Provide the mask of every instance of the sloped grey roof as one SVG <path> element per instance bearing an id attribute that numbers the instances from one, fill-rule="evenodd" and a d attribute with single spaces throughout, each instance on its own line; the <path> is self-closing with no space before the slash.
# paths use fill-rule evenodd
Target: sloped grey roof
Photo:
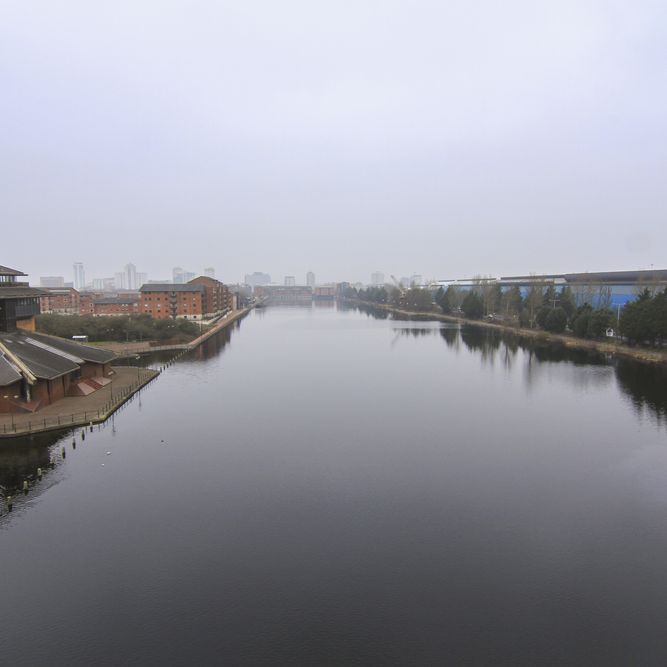
<path id="1" fill-rule="evenodd" d="M 0 355 L 0 387 L 9 385 L 21 380 L 21 374 L 9 362 L 4 356 Z"/>
<path id="2" fill-rule="evenodd" d="M 33 332 L 16 331 L 11 333 L 0 333 L 0 342 L 26 366 L 37 378 L 46 379 L 54 379 L 71 372 L 78 370 L 85 361 L 100 363 L 105 363 L 116 357 L 115 353 L 104 349 L 80 344 L 70 340 Z"/>
<path id="3" fill-rule="evenodd" d="M 141 292 L 192 292 L 194 291 L 205 292 L 205 286 L 200 284 L 175 284 L 167 283 L 165 284 L 144 284 L 140 289 Z"/>
<path id="4" fill-rule="evenodd" d="M 115 353 L 107 349 L 95 347 L 79 343 L 72 340 L 35 332 L 26 332 L 26 336 L 58 349 L 68 354 L 73 355 L 87 361 L 98 363 L 107 363 L 116 357 Z"/>
<path id="5" fill-rule="evenodd" d="M 42 296 L 47 294 L 45 291 L 37 288 L 27 287 L 14 287 L 4 286 L 0 288 L 0 298 L 4 299 L 9 298 L 13 299 Z"/>
<path id="6" fill-rule="evenodd" d="M 81 367 L 74 361 L 42 348 L 27 341 L 21 331 L 7 334 L 0 333 L 0 342 L 6 346 L 36 377 L 43 379 L 54 379 L 70 372 L 76 371 Z"/>
<path id="7" fill-rule="evenodd" d="M 14 269 L 4 266 L 0 265 L 0 275 L 26 276 L 27 274 L 24 273 Z"/>

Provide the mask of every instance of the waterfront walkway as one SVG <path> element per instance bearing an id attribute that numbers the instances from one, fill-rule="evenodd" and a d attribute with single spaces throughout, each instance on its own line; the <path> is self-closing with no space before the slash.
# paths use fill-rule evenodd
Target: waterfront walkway
<path id="1" fill-rule="evenodd" d="M 114 373 L 112 381 L 109 385 L 86 396 L 67 397 L 40 409 L 34 413 L 17 412 L 8 414 L 4 413 L 0 414 L 0 438 L 7 438 L 34 433 L 67 428 L 103 422 L 134 394 L 157 377 L 160 371 L 132 366 L 113 366 Z M 173 359 L 165 364 L 169 365 L 248 313 L 250 308 L 230 312 L 218 320 L 214 326 L 200 336 L 186 344 L 169 346 L 152 347 L 147 343 L 114 344 L 117 359 L 137 354 L 162 350 L 172 350 L 176 353 Z"/>
<path id="2" fill-rule="evenodd" d="M 154 345 L 155 341 L 131 342 L 104 342 L 97 344 L 101 347 L 111 350 L 116 353 L 118 358 L 124 358 L 140 354 L 145 354 L 155 352 L 166 351 L 193 350 L 206 340 L 249 312 L 250 308 L 247 308 L 231 311 L 217 320 L 213 326 L 205 331 L 198 337 L 188 342 L 166 345 Z"/>
<path id="3" fill-rule="evenodd" d="M 85 425 L 104 421 L 136 392 L 159 375 L 159 371 L 136 367 L 114 366 L 112 380 L 108 385 L 86 396 L 66 397 L 33 413 L 24 413 L 0 414 L 0 438 Z"/>

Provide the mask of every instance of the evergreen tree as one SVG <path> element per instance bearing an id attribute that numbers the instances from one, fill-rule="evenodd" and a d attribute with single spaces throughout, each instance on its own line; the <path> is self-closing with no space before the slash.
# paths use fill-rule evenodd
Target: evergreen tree
<path id="1" fill-rule="evenodd" d="M 535 318 L 535 321 L 540 328 L 545 328 L 546 321 L 549 315 L 553 309 L 550 305 L 543 305 L 538 311 Z"/>
<path id="2" fill-rule="evenodd" d="M 592 310 L 592 308 L 589 304 L 585 304 L 578 308 L 572 318 L 572 330 L 575 336 L 585 338 L 588 333 Z"/>
<path id="3" fill-rule="evenodd" d="M 461 307 L 463 296 L 460 289 L 454 285 L 450 285 L 446 291 L 446 295 L 447 303 L 449 307 L 451 312 L 457 311 Z"/>
<path id="4" fill-rule="evenodd" d="M 571 319 L 576 310 L 576 302 L 574 296 L 570 287 L 565 285 L 561 290 L 559 297 L 559 303 L 560 307 L 564 309 L 569 321 Z"/>
<path id="5" fill-rule="evenodd" d="M 463 300 L 461 307 L 465 316 L 471 319 L 480 319 L 484 313 L 484 305 L 482 299 L 478 294 L 471 290 L 466 295 Z"/>
<path id="6" fill-rule="evenodd" d="M 433 306 L 430 290 L 413 287 L 406 291 L 404 298 L 405 306 L 410 310 L 427 312 L 432 310 Z"/>
<path id="7" fill-rule="evenodd" d="M 565 311 L 562 307 L 557 307 L 549 310 L 549 311 L 544 324 L 544 328 L 548 331 L 554 333 L 561 333 L 565 330 L 567 323 L 567 316 Z"/>
<path id="8" fill-rule="evenodd" d="M 597 309 L 592 312 L 589 319 L 586 335 L 589 338 L 600 338 L 606 335 L 606 329 L 612 326 L 614 318 L 612 311 L 605 308 L 603 309 Z"/>
<path id="9" fill-rule="evenodd" d="M 661 334 L 663 339 L 665 332 L 660 331 L 658 314 L 659 304 L 646 287 L 635 301 L 626 304 L 621 313 L 619 328 L 622 335 L 632 343 L 645 343 L 654 344 Z"/>

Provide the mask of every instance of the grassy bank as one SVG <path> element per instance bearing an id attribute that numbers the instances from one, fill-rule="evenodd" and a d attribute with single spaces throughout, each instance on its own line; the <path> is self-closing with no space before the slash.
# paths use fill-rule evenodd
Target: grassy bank
<path id="1" fill-rule="evenodd" d="M 554 334 L 536 329 L 530 329 L 493 322 L 475 320 L 432 312 L 418 312 L 401 309 L 390 305 L 367 302 L 356 299 L 344 298 L 345 302 L 383 310 L 402 316 L 408 319 L 435 320 L 450 322 L 498 330 L 513 334 L 520 337 L 544 342 L 561 344 L 570 348 L 591 350 L 606 354 L 611 354 L 637 360 L 645 363 L 660 364 L 667 364 L 667 351 L 658 349 L 638 346 L 631 346 L 618 341 L 585 339 L 576 337 L 570 334 Z"/>

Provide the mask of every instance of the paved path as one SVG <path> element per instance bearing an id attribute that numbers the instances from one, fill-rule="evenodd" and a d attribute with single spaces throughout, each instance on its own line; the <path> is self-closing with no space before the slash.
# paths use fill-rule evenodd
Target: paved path
<path id="1" fill-rule="evenodd" d="M 191 350 L 197 347 L 209 338 L 213 336 L 226 327 L 249 312 L 250 308 L 231 311 L 224 316 L 210 329 L 198 337 L 187 344 L 187 349 Z"/>
<path id="2" fill-rule="evenodd" d="M 0 438 L 62 428 L 75 425 L 84 425 L 103 421 L 142 387 L 160 375 L 156 370 L 135 367 L 113 366 L 114 374 L 110 384 L 86 396 L 66 397 L 33 413 L 0 414 Z"/>

